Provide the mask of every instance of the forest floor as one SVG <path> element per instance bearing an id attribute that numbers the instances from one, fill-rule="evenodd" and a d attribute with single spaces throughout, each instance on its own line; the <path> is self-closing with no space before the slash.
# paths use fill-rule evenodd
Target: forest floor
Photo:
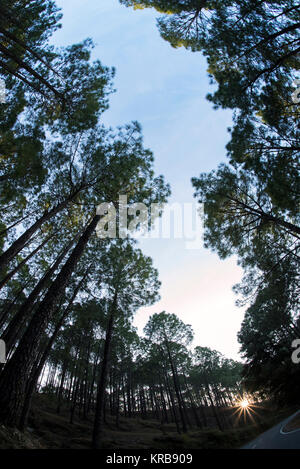
<path id="1" fill-rule="evenodd" d="M 108 416 L 103 439 L 103 449 L 156 449 L 166 450 L 205 449 L 220 449 L 239 448 L 289 415 L 294 412 L 294 408 L 286 408 L 279 411 L 268 411 L 259 421 L 236 428 L 221 431 L 214 429 L 207 429 L 201 430 L 194 428 L 186 434 L 177 435 L 175 424 L 161 424 L 158 420 L 149 419 L 120 417 L 118 428 L 114 417 Z M 6 428 L 0 425 L 0 449 L 90 449 L 93 422 L 92 417 L 84 421 L 76 417 L 75 422 L 71 425 L 68 409 L 62 409 L 61 415 L 55 414 L 55 403 L 47 396 L 38 396 L 34 403 L 27 430 L 23 433 L 16 430 Z"/>

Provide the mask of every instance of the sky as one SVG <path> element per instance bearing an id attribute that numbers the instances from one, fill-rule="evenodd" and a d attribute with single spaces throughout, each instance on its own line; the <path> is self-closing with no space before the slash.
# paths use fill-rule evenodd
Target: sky
<path id="1" fill-rule="evenodd" d="M 92 38 L 96 45 L 92 59 L 99 59 L 104 65 L 117 68 L 114 83 L 117 92 L 110 96 L 110 108 L 102 116 L 102 123 L 114 127 L 137 120 L 142 126 L 145 146 L 154 152 L 156 174 L 163 174 L 173 191 L 169 203 L 195 203 L 191 178 L 216 168 L 222 162 L 226 162 L 225 146 L 229 138 L 227 129 L 231 124 L 231 111 L 213 110 L 211 104 L 204 97 L 215 89 L 210 85 L 204 58 L 198 53 L 193 53 L 182 48 L 174 49 L 161 38 L 156 27 L 157 12 L 150 10 L 133 10 L 120 5 L 118 0 L 55 0 L 63 11 L 62 29 L 56 32 L 53 40 L 56 45 L 64 46 L 79 42 L 88 37 Z M 220 260 L 216 254 L 201 246 L 197 249 L 187 249 L 185 239 L 149 239 L 140 241 L 140 246 L 145 254 L 151 256 L 162 283 L 160 301 L 153 306 L 142 308 L 136 313 L 134 323 L 141 334 L 150 314 L 163 311 L 175 314 L 186 323 L 191 324 L 195 334 L 193 346 L 200 345 L 217 350 L 229 358 L 240 360 L 237 336 L 245 311 L 235 306 L 236 297 L 231 288 L 242 279 L 242 271 L 237 265 L 235 258 Z"/>

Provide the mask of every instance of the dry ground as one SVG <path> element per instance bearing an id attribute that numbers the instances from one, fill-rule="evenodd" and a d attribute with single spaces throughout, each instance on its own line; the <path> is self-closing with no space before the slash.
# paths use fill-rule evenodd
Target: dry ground
<path id="1" fill-rule="evenodd" d="M 291 408 L 279 411 L 268 411 L 267 415 L 252 424 L 222 432 L 215 429 L 207 429 L 201 430 L 194 428 L 186 434 L 177 435 L 175 424 L 166 424 L 162 425 L 159 421 L 151 419 L 144 420 L 140 418 L 127 418 L 121 417 L 117 428 L 114 417 L 108 416 L 103 437 L 103 449 L 160 449 L 164 450 L 179 449 L 211 449 L 238 448 L 292 413 Z M 55 400 L 48 396 L 39 395 L 35 400 L 31 414 L 28 427 L 24 433 L 0 426 L 0 449 L 90 449 L 92 430 L 92 417 L 85 421 L 81 420 L 77 417 L 74 424 L 70 424 L 68 408 L 63 408 L 60 415 L 55 414 Z"/>

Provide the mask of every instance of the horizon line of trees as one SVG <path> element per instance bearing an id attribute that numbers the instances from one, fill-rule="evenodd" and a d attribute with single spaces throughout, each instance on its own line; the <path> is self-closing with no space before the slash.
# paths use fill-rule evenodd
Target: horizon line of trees
<path id="1" fill-rule="evenodd" d="M 192 351 L 189 346 L 193 338 L 192 326 L 186 324 L 175 315 L 162 312 L 151 315 L 144 329 L 145 337 L 139 337 L 136 330 L 122 315 L 118 316 L 112 341 L 112 350 L 109 366 L 108 381 L 104 396 L 103 418 L 105 423 L 108 414 L 113 417 L 118 429 L 120 422 L 120 416 L 131 418 L 154 419 L 159 420 L 162 425 L 174 423 L 178 433 L 183 433 L 193 428 L 217 428 L 222 431 L 244 422 L 235 418 L 234 413 L 225 413 L 223 409 L 237 407 L 244 394 L 241 378 L 242 364 L 226 358 L 220 353 L 205 347 L 196 346 Z M 61 331 L 40 376 L 38 387 L 39 392 L 55 396 L 56 409 L 58 413 L 68 411 L 70 422 L 74 423 L 75 419 L 88 420 L 96 410 L 97 396 L 97 378 L 103 366 L 103 352 L 106 343 L 107 317 L 104 304 L 100 305 L 94 300 L 81 304 L 75 304 L 71 322 Z"/>

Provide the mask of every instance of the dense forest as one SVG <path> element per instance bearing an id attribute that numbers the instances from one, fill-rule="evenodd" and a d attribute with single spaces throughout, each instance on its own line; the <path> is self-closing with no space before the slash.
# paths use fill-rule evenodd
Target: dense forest
<path id="1" fill-rule="evenodd" d="M 178 435 L 194 429 L 216 428 L 222 432 L 235 426 L 235 416 L 223 410 L 236 408 L 250 396 L 253 402 L 271 401 L 283 406 L 299 404 L 300 364 L 292 360 L 293 342 L 300 337 L 299 290 L 299 132 L 300 6 L 293 1 L 120 0 L 125 7 L 157 9 L 160 36 L 174 48 L 182 47 L 206 57 L 208 80 L 217 89 L 207 96 L 213 107 L 233 110 L 233 120 L 223 164 L 210 173 L 191 175 L 195 198 L 204 205 L 204 244 L 223 259 L 235 254 L 244 273 L 241 283 L 234 286 L 239 304 L 247 309 L 238 337 L 244 363 L 236 362 L 207 347 L 192 347 L 193 329 L 171 312 L 158 312 L 150 317 L 141 337 L 133 325 L 134 314 L 142 307 L 155 304 L 160 296 L 159 274 L 151 258 L 144 254 L 130 235 L 112 239 L 97 236 L 97 226 L 104 216 L 97 209 L 102 202 L 118 203 L 120 194 L 127 196 L 128 203 L 164 204 L 172 192 L 163 175 L 155 174 L 153 153 L 144 146 L 141 125 L 135 121 L 114 129 L 103 126 L 101 116 L 109 108 L 109 96 L 114 92 L 115 70 L 90 57 L 94 46 L 91 39 L 65 47 L 53 47 L 50 38 L 61 25 L 61 13 L 53 0 L 2 0 L 0 7 L 0 77 L 5 86 L 5 96 L 0 105 L 0 337 L 5 347 L 6 362 L 0 365 L 0 424 L 25 431 L 31 418 L 32 402 L 40 394 L 53 399 L 57 415 L 66 409 L 69 422 L 92 421 L 91 446 L 101 449 L 109 415 L 118 429 L 121 419 L 155 419 L 163 425 L 174 424 Z"/>

